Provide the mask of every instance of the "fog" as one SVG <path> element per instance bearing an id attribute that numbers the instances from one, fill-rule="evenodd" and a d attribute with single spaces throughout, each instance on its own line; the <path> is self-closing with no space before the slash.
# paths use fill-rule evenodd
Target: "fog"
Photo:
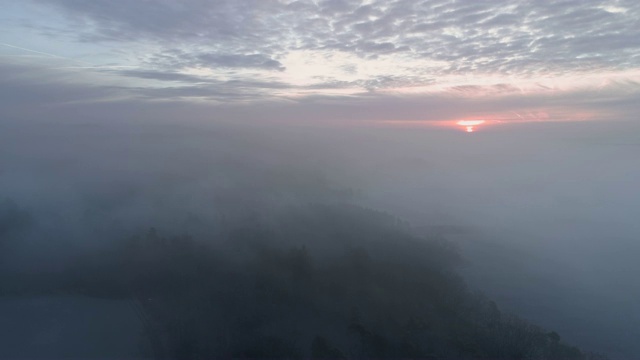
<path id="1" fill-rule="evenodd" d="M 380 201 L 415 224 L 467 226 L 442 230 L 451 239 L 459 242 L 469 263 L 465 273 L 469 281 L 491 294 L 498 303 L 546 326 L 556 329 L 582 346 L 595 347 L 611 356 L 632 357 L 638 350 L 632 339 L 637 338 L 639 284 L 635 277 L 639 269 L 635 257 L 639 249 L 637 238 L 640 228 L 634 218 L 638 211 L 638 193 L 633 189 L 640 175 L 634 163 L 638 147 L 637 126 L 627 122 L 515 125 L 480 133 L 419 145 L 408 150 L 412 157 L 426 159 L 423 166 L 405 165 L 394 174 L 393 182 L 382 185 L 391 192 L 382 194 Z M 419 138 L 422 134 L 413 134 L 411 139 Z"/>
<path id="2" fill-rule="evenodd" d="M 629 0 L 592 0 L 555 2 L 428 0 L 174 0 L 152 1 L 3 0 L 0 27 L 0 358 L 199 359 L 223 358 L 354 359 L 389 358 L 462 359 L 636 359 L 640 353 L 640 286 L 638 275 L 640 192 L 638 100 L 640 93 L 640 2 Z"/>
<path id="3" fill-rule="evenodd" d="M 396 215 L 412 235 L 444 238 L 457 247 L 463 263 L 457 267 L 470 288 L 482 291 L 504 311 L 514 313 L 546 329 L 558 331 L 562 339 L 585 350 L 603 353 L 613 359 L 631 358 L 640 351 L 636 340 L 640 335 L 640 284 L 637 280 L 640 225 L 636 220 L 640 207 L 637 124 L 626 122 L 519 123 L 489 126 L 468 134 L 459 129 L 430 126 L 392 126 L 357 124 L 349 126 L 242 123 L 165 119 L 96 121 L 79 118 L 56 120 L 40 119 L 0 122 L 0 227 L 5 293 L 38 294 L 39 290 L 29 288 L 22 276 L 61 273 L 79 258 L 109 252 L 109 247 L 127 238 L 153 230 L 166 237 L 187 235 L 205 242 L 240 224 L 274 224 L 288 208 L 317 204 L 350 204 Z M 0 328 L 12 343 L 32 341 L 12 337 L 7 323 Z"/>

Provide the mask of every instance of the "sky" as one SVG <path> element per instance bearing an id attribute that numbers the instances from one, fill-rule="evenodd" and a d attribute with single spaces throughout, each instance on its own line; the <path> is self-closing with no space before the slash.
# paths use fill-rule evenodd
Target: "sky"
<path id="1" fill-rule="evenodd" d="M 192 116 L 212 119 L 265 120 L 322 124 L 370 123 L 403 124 L 482 120 L 492 122 L 607 120 L 635 119 L 640 88 L 640 7 L 636 0 L 580 1 L 552 1 L 352 0 L 214 0 L 154 1 L 0 0 L 3 10 L 0 19 L 0 103 L 5 114 L 12 117 L 100 107 L 131 110 L 149 103 L 162 106 L 162 113 L 188 105 Z"/>

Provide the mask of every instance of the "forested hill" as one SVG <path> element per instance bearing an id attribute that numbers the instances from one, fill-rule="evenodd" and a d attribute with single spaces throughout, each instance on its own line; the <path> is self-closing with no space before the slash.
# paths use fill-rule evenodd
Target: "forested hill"
<path id="1" fill-rule="evenodd" d="M 173 359 L 254 358 L 416 358 L 441 359 L 587 359 L 600 358 L 564 343 L 556 332 L 544 330 L 513 315 L 502 313 L 494 303 L 480 294 L 471 292 L 455 272 L 461 257 L 446 240 L 417 238 L 409 234 L 407 225 L 387 214 L 349 205 L 313 205 L 290 208 L 263 220 L 228 226 L 209 238 L 171 237 L 151 229 L 148 233 L 115 242 L 107 251 L 82 256 L 56 277 L 47 279 L 46 291 L 104 298 L 131 298 L 145 327 L 147 357 Z"/>

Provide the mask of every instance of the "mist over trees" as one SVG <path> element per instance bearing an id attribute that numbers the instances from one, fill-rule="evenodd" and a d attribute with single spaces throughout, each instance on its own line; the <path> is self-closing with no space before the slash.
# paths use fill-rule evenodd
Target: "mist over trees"
<path id="1" fill-rule="evenodd" d="M 122 124 L 80 125 L 71 123 L 50 127 L 5 123 L 0 145 L 2 199 L 0 203 L 0 293 L 3 299 L 94 299 L 127 306 L 141 330 L 137 357 L 199 359 L 219 357 L 350 358 L 577 358 L 597 358 L 588 346 L 573 347 L 571 330 L 536 325 L 536 313 L 527 313 L 527 320 L 480 291 L 484 282 L 493 285 L 502 278 L 482 279 L 489 271 L 469 275 L 469 263 L 511 257 L 513 274 L 518 274 L 521 257 L 485 240 L 493 234 L 467 225 L 505 211 L 502 207 L 485 208 L 447 196 L 443 182 L 459 191 L 461 179 L 449 169 L 462 164 L 470 168 L 465 179 L 478 177 L 477 158 L 464 158 L 453 166 L 426 150 L 443 145 L 439 134 L 421 135 L 400 132 L 395 138 L 372 131 L 335 132 L 318 129 L 181 125 Z M 511 246 L 525 248 L 519 241 L 534 232 L 528 230 L 513 234 Z M 563 283 L 551 283 L 542 296 L 561 294 Z M 21 132 L 38 139 L 37 146 L 28 145 L 17 137 Z M 562 279 L 567 269 L 554 266 L 555 278 Z M 488 156 L 496 168 L 506 160 Z M 455 242 L 459 231 L 471 240 Z M 5 341 L 20 342 L 8 332 Z M 450 212 L 465 205 L 468 212 Z M 511 282 L 499 284 L 508 293 Z M 576 249 L 573 260 L 584 260 Z M 73 356 L 73 350 L 66 350 L 60 356 Z M 461 274 L 475 281 L 468 286 Z M 475 211 L 484 215 L 464 218 Z"/>
<path id="2" fill-rule="evenodd" d="M 318 359 L 591 359 L 634 360 L 640 358 L 640 190 L 640 0 L 527 1 L 411 0 L 0 0 L 0 359 L 240 359 L 263 358 Z"/>
<path id="3" fill-rule="evenodd" d="M 557 333 L 545 331 L 513 315 L 502 313 L 495 303 L 468 289 L 454 270 L 461 260 L 455 248 L 445 240 L 417 238 L 409 234 L 405 224 L 390 215 L 347 204 L 292 206 L 273 216 L 252 223 L 232 225 L 217 235 L 200 240 L 185 236 L 165 236 L 152 228 L 147 233 L 113 242 L 107 249 L 77 257 L 56 275 L 22 278 L 14 274 L 22 286 L 14 288 L 15 295 L 72 294 L 91 297 L 130 300 L 137 309 L 147 340 L 144 355 L 156 358 L 196 359 L 217 358 L 521 358 L 533 359 L 564 358 L 591 358 L 576 348 L 563 343 Z"/>

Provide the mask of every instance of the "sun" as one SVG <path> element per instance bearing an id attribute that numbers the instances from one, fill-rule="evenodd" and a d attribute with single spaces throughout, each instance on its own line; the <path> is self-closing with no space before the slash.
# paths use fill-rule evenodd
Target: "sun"
<path id="1" fill-rule="evenodd" d="M 485 123 L 487 121 L 483 120 L 462 120 L 455 123 L 459 126 L 463 127 L 466 132 L 470 133 L 474 132 L 476 127 Z"/>

